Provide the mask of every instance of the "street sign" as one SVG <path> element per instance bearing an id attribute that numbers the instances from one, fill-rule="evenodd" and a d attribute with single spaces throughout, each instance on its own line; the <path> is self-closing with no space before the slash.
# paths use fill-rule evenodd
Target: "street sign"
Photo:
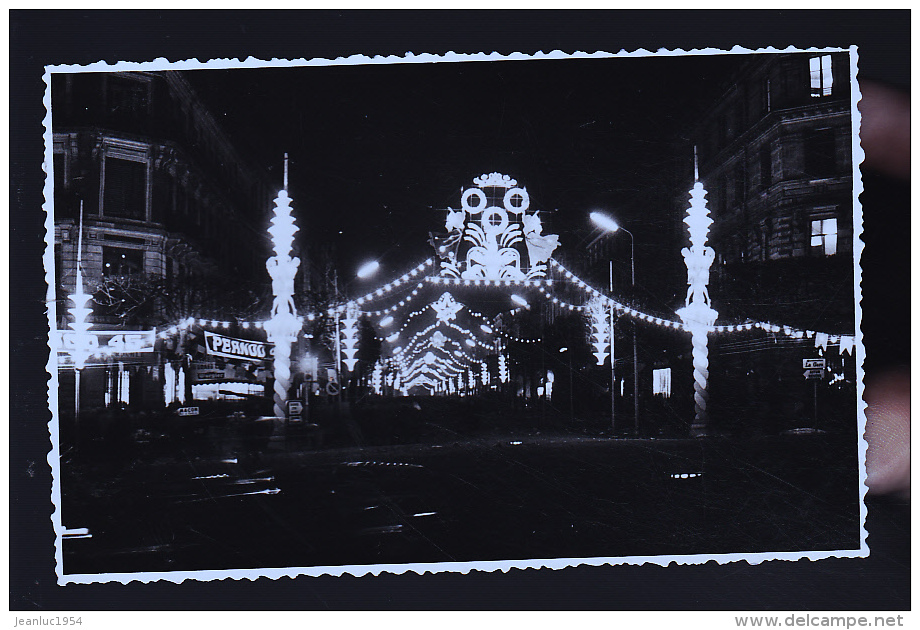
<path id="1" fill-rule="evenodd" d="M 288 415 L 291 416 L 300 415 L 303 410 L 303 405 L 301 401 L 297 400 L 287 400 L 288 411 Z"/>
<path id="2" fill-rule="evenodd" d="M 184 408 L 178 408 L 177 412 L 179 416 L 195 416 L 199 415 L 199 407 L 186 407 Z"/>
<path id="3" fill-rule="evenodd" d="M 826 362 L 824 358 L 812 358 L 810 359 L 803 359 L 803 369 L 825 369 L 826 365 Z"/>
<path id="4" fill-rule="evenodd" d="M 822 380 L 824 377 L 824 368 L 811 368 L 804 370 L 804 377 L 808 380 Z"/>
<path id="5" fill-rule="evenodd" d="M 330 395 L 336 395 L 339 391 L 339 387 L 337 383 L 333 381 L 329 381 L 326 386 L 326 392 Z"/>

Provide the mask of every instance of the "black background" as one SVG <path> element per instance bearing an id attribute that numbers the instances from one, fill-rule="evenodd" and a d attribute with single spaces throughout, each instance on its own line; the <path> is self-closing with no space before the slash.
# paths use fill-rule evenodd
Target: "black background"
<path id="1" fill-rule="evenodd" d="M 859 46 L 859 81 L 874 79 L 909 91 L 910 11 L 484 12 L 315 12 L 11 11 L 10 18 L 11 185 L 10 190 L 11 365 L 10 397 L 10 606 L 12 610 L 205 609 L 682 609 L 891 610 L 910 608 L 909 509 L 905 503 L 881 498 L 867 501 L 870 558 L 726 565 L 582 567 L 486 573 L 295 579 L 139 584 L 56 585 L 53 554 L 46 395 L 47 321 L 44 313 L 42 184 L 44 64 L 219 58 L 304 58 L 386 54 L 464 52 L 609 51 L 662 48 Z M 909 363 L 909 184 L 864 172 L 863 326 L 869 373 Z"/>

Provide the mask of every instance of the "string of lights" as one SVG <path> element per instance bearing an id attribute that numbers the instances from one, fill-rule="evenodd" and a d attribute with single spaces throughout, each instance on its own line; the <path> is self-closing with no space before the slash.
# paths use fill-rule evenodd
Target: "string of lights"
<path id="1" fill-rule="evenodd" d="M 420 282 L 416 286 L 405 298 L 387 308 L 374 311 L 364 311 L 363 313 L 373 316 L 387 315 L 394 312 L 398 309 L 405 307 L 417 296 L 420 290 L 424 286 L 424 282 Z"/>
<path id="2" fill-rule="evenodd" d="M 358 298 L 342 304 L 327 309 L 328 315 L 333 315 L 337 312 L 344 313 L 349 306 L 359 306 L 367 302 L 371 302 L 392 292 L 396 289 L 409 282 L 434 264 L 434 258 L 429 258 L 399 278 L 370 292 Z"/>
<path id="3" fill-rule="evenodd" d="M 469 279 L 441 276 L 429 276 L 424 279 L 433 284 L 437 284 L 453 286 L 513 286 L 538 287 L 551 286 L 554 282 L 550 279 L 525 279 L 521 280 L 509 279 L 487 279 L 483 278 Z"/>
<path id="4" fill-rule="evenodd" d="M 550 259 L 550 263 L 554 266 L 567 278 L 591 297 L 599 297 L 608 305 L 612 305 L 618 312 L 662 327 L 677 329 L 689 332 L 689 328 L 682 322 L 659 317 L 645 313 L 621 303 L 605 295 L 582 280 L 554 259 Z M 710 332 L 720 333 L 737 332 L 746 330 L 759 329 L 766 332 L 781 333 L 794 338 L 813 338 L 819 335 L 825 335 L 838 344 L 842 338 L 845 347 L 849 345 L 849 339 L 856 339 L 848 335 L 835 335 L 812 330 L 803 330 L 788 326 L 783 326 L 765 322 L 745 322 L 747 323 L 715 325 L 708 328 Z M 584 307 L 578 307 L 555 299 L 544 290 L 540 292 L 558 304 L 571 310 L 583 310 Z"/>

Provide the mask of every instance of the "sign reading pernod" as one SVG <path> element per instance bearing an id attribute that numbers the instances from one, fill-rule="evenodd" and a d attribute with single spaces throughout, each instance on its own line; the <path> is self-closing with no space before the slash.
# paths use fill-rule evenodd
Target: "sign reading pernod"
<path id="1" fill-rule="evenodd" d="M 211 355 L 247 361 L 261 361 L 266 359 L 269 355 L 271 344 L 248 340 L 237 339 L 204 331 L 206 352 Z"/>

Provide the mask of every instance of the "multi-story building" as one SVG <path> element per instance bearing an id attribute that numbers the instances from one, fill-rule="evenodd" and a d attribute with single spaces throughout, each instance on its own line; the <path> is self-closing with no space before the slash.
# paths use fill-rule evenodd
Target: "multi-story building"
<path id="1" fill-rule="evenodd" d="M 264 175 L 247 164 L 180 72 L 54 73 L 51 81 L 57 328 L 66 330 L 69 318 L 67 295 L 74 293 L 81 221 L 82 225 L 82 274 L 85 291 L 95 296 L 90 320 L 96 330 L 163 328 L 189 316 L 226 318 L 243 305 L 233 303 L 248 285 L 256 295 L 266 284 L 264 263 L 270 246 L 265 232 L 272 195 Z M 163 400 L 163 382 L 158 382 L 156 360 L 165 350 L 158 346 L 156 354 L 105 360 L 102 370 L 86 370 L 82 407 L 91 408 L 134 401 L 147 406 Z M 71 388 L 66 385 L 67 372 L 63 370 L 61 394 L 66 399 Z"/>
<path id="2" fill-rule="evenodd" d="M 699 176 L 707 190 L 712 221 L 709 243 L 716 253 L 709 292 L 722 322 L 765 321 L 806 330 L 854 335 L 853 180 L 849 53 L 813 53 L 757 55 L 739 69 L 716 104 L 703 116 L 693 135 L 698 157 Z M 815 338 L 789 339 L 780 334 L 775 338 L 719 338 L 713 346 L 714 397 L 723 395 L 722 416 L 736 415 L 726 422 L 745 422 L 735 414 L 759 399 L 769 429 L 790 428 L 817 421 L 831 408 L 855 410 L 852 382 L 855 377 L 855 362 L 840 354 L 828 352 L 828 377 L 843 372 L 835 387 L 804 381 L 801 359 L 816 356 Z"/>

